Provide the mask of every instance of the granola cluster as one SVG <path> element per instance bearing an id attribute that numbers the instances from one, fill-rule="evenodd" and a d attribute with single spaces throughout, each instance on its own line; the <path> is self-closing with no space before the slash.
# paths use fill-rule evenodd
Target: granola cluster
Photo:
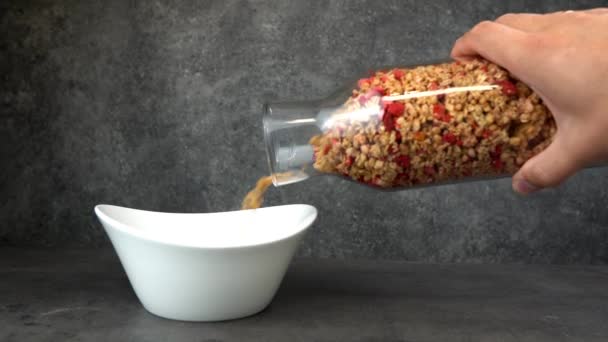
<path id="1" fill-rule="evenodd" d="M 310 142 L 315 152 L 314 168 L 322 172 L 341 174 L 356 181 L 383 188 L 403 187 L 456 180 L 466 177 L 481 177 L 515 173 L 523 163 L 547 147 L 556 132 L 555 122 L 550 112 L 539 97 L 525 84 L 512 78 L 507 71 L 485 60 L 476 60 L 465 63 L 455 62 L 407 69 L 403 68 L 375 72 L 370 78 L 361 79 L 346 102 L 332 114 L 323 133 L 312 137 Z"/>

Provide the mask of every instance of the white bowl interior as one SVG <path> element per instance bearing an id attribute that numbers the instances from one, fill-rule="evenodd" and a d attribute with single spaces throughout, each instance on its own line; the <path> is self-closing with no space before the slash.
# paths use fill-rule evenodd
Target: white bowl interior
<path id="1" fill-rule="evenodd" d="M 214 213 L 197 214 L 169 213 L 155 212 L 133 209 L 110 205 L 99 205 L 95 207 L 95 212 L 101 219 L 111 223 L 113 227 L 126 233 L 145 239 L 167 244 L 204 248 L 221 248 L 244 247 L 270 243 L 284 239 L 299 233 L 307 228 L 316 219 L 317 211 L 313 206 L 299 204 L 263 208 L 259 209 Z"/>

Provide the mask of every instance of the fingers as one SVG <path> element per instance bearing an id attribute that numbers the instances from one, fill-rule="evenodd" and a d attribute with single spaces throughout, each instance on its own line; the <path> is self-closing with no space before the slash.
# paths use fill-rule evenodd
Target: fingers
<path id="1" fill-rule="evenodd" d="M 517 76 L 525 72 L 524 67 L 531 64 L 534 65 L 530 51 L 534 50 L 540 42 L 532 35 L 520 30 L 499 23 L 488 21 L 484 21 L 477 25 L 463 36 L 457 40 L 452 50 L 451 55 L 454 59 L 461 60 L 476 56 L 480 56 L 506 68 Z M 524 59 L 527 63 L 521 63 Z"/>
<path id="2" fill-rule="evenodd" d="M 524 14 L 514 14 L 510 13 L 501 16 L 495 20 L 496 22 L 522 31 L 531 32 L 536 32 L 540 31 L 547 26 L 548 17 L 544 15 L 523 13 Z"/>
<path id="3" fill-rule="evenodd" d="M 592 9 L 583 11 L 581 11 L 588 14 L 599 15 L 607 15 L 608 13 L 608 8 L 596 8 Z"/>
<path id="4" fill-rule="evenodd" d="M 608 15 L 608 8 L 596 8 L 592 9 L 579 11 L 562 11 L 544 14 L 521 13 L 516 14 L 512 13 L 505 14 L 497 18 L 495 22 L 509 26 L 513 28 L 528 32 L 539 32 L 548 26 L 555 23 L 564 22 L 564 16 L 575 14 L 578 15 L 584 14 L 595 15 Z"/>
<path id="5" fill-rule="evenodd" d="M 526 162 L 516 175 L 513 176 L 513 189 L 517 192 L 523 194 L 528 194 L 544 188 L 556 186 L 560 184 L 577 171 L 582 168 L 581 163 L 573 158 L 569 158 L 561 141 L 558 137 L 548 148 L 536 156 Z"/>

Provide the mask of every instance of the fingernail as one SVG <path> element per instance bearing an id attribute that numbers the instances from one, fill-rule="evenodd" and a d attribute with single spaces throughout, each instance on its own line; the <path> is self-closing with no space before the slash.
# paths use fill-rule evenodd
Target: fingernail
<path id="1" fill-rule="evenodd" d="M 519 179 L 514 182 L 514 187 L 516 192 L 523 194 L 527 194 L 532 193 L 540 189 L 540 188 L 530 183 L 524 179 Z"/>

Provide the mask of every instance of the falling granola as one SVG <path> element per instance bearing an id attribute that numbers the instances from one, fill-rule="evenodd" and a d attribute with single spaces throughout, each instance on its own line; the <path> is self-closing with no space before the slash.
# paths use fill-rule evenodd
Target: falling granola
<path id="1" fill-rule="evenodd" d="M 264 195 L 268 188 L 272 183 L 272 176 L 266 176 L 268 177 L 263 177 L 258 180 L 254 189 L 251 190 L 245 197 L 242 203 L 241 209 L 243 210 L 260 208 L 263 203 Z"/>

